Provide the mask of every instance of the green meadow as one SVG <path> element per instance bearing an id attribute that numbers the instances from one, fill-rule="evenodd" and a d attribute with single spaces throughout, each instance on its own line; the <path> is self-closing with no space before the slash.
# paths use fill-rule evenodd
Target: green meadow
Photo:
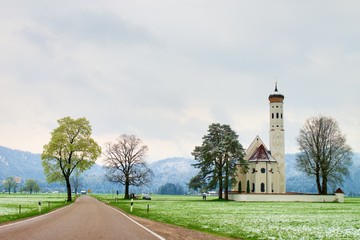
<path id="1" fill-rule="evenodd" d="M 117 207 L 130 214 L 149 219 L 209 233 L 216 235 L 234 238 L 251 239 L 360 239 L 360 198 L 346 198 L 344 203 L 323 203 L 285 202 L 246 202 L 220 201 L 211 197 L 204 201 L 198 196 L 171 196 L 153 195 L 151 200 L 134 200 L 133 211 L 130 213 L 130 200 L 116 200 L 114 195 L 93 195 L 103 201 Z"/>
<path id="2" fill-rule="evenodd" d="M 46 213 L 54 209 L 67 205 L 68 203 L 65 202 L 66 194 L 5 194 L 0 194 L 0 223 L 16 220 L 24 218 L 38 215 Z M 39 202 L 41 202 L 41 208 L 39 208 Z"/>

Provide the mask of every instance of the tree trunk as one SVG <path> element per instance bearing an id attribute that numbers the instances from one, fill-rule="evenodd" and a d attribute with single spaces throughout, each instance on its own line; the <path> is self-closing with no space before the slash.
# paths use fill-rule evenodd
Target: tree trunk
<path id="1" fill-rule="evenodd" d="M 218 172 L 218 178 L 219 186 L 218 195 L 218 199 L 223 199 L 222 195 L 223 187 L 222 171 L 219 169 Z"/>
<path id="2" fill-rule="evenodd" d="M 322 182 L 322 194 L 326 195 L 327 193 L 327 177 L 324 177 L 323 175 Z"/>
<path id="3" fill-rule="evenodd" d="M 66 178 L 64 179 L 66 179 L 67 195 L 67 202 L 71 202 L 72 200 L 71 186 L 70 182 L 70 178 L 68 177 Z"/>
<path id="4" fill-rule="evenodd" d="M 319 195 L 320 193 L 321 195 L 322 191 L 320 180 L 320 173 L 317 172 L 316 175 L 316 181 L 318 192 Z"/>
<path id="5" fill-rule="evenodd" d="M 128 199 L 130 198 L 129 193 L 129 184 L 130 186 L 129 181 L 126 181 L 125 184 L 125 197 L 123 198 Z"/>
<path id="6" fill-rule="evenodd" d="M 225 197 L 224 195 L 225 200 L 228 200 L 228 196 L 229 180 L 229 171 L 228 160 L 226 157 L 225 172 L 225 181 L 224 188 L 225 186 L 224 193 Z"/>

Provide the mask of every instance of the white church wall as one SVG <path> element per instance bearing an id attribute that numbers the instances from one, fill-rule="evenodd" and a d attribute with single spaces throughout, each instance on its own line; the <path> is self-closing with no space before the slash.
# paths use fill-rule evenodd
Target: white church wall
<path id="1" fill-rule="evenodd" d="M 333 195 L 329 195 L 295 194 L 239 194 L 229 193 L 229 200 L 240 201 L 245 202 L 249 201 L 250 202 L 338 202 L 343 203 L 344 201 L 344 194 L 338 193 Z"/>

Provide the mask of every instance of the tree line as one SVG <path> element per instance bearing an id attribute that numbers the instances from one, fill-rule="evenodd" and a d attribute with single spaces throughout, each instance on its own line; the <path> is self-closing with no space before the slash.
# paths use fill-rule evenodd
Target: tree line
<path id="1" fill-rule="evenodd" d="M 106 171 L 106 178 L 110 181 L 124 185 L 125 198 L 130 198 L 129 186 L 139 186 L 149 183 L 154 175 L 145 162 L 145 157 L 148 151 L 148 147 L 142 143 L 141 139 L 133 135 L 123 134 L 113 142 L 106 143 L 103 151 L 91 136 L 92 130 L 88 120 L 84 118 L 73 119 L 69 116 L 58 120 L 59 126 L 52 131 L 49 143 L 44 146 L 41 156 L 45 174 L 48 182 L 62 181 L 66 184 L 68 201 L 72 201 L 72 185 L 77 189 L 76 177 L 91 167 L 102 153 L 104 157 Z M 328 182 L 341 182 L 344 176 L 348 175 L 348 168 L 351 164 L 351 149 L 346 143 L 346 138 L 341 132 L 336 121 L 332 118 L 320 116 L 308 119 L 300 130 L 298 141 L 300 152 L 297 157 L 297 168 L 307 174 L 315 176 L 319 194 L 326 194 Z M 197 162 L 193 166 L 199 169 L 198 174 L 192 178 L 189 184 L 190 188 L 202 191 L 217 189 L 219 198 L 222 198 L 224 191 L 224 198 L 228 200 L 228 191 L 236 184 L 237 166 L 241 165 L 241 169 L 246 172 L 248 170 L 247 163 L 244 159 L 244 149 L 238 140 L 238 136 L 229 125 L 214 123 L 209 126 L 208 132 L 203 138 L 202 144 L 194 148 L 192 154 Z M 170 185 L 163 187 L 169 189 Z"/>
<path id="2" fill-rule="evenodd" d="M 20 183 L 20 181 L 17 181 L 16 178 L 12 177 L 8 177 L 7 179 L 2 182 L 3 185 L 5 189 L 4 192 L 8 192 L 6 193 L 10 194 L 12 190 L 14 194 L 15 193 L 18 191 L 18 189 L 17 189 Z M 28 192 L 31 194 L 40 192 L 40 188 L 38 184 L 35 180 L 31 179 L 29 179 L 25 181 L 25 186 L 21 187 L 19 190 L 21 192 Z"/>

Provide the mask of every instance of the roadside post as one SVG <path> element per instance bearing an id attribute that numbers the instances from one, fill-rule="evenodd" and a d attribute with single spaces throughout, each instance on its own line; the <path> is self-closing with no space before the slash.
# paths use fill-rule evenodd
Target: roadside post
<path id="1" fill-rule="evenodd" d="M 133 208 L 133 199 L 132 197 L 130 204 L 130 212 L 132 212 Z"/>
<path id="2" fill-rule="evenodd" d="M 149 212 L 149 204 L 147 204 L 147 215 Z"/>
<path id="3" fill-rule="evenodd" d="M 41 212 L 41 204 L 42 206 L 41 201 L 38 202 L 39 212 Z"/>

